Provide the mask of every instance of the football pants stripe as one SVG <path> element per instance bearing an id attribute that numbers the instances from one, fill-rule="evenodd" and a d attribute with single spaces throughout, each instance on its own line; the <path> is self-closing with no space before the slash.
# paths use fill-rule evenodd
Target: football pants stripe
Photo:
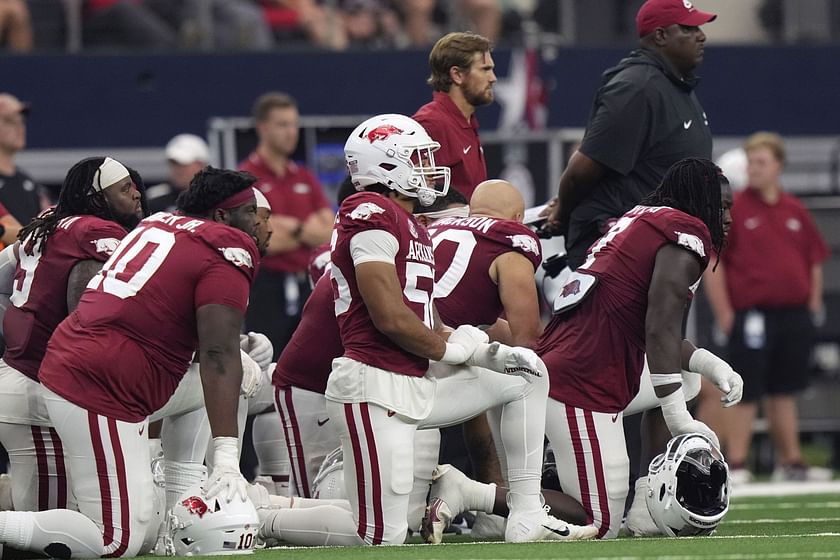
<path id="1" fill-rule="evenodd" d="M 294 442 L 293 446 L 287 444 L 289 452 L 290 460 L 295 470 L 295 480 L 298 487 L 299 496 L 310 498 L 311 494 L 310 484 L 308 478 L 306 466 L 306 459 L 297 416 L 295 411 L 292 392 L 291 388 L 285 390 L 281 390 L 284 394 L 284 400 L 287 413 L 283 423 L 291 426 L 292 436 Z M 290 440 L 287 435 L 287 442 Z"/>
<path id="2" fill-rule="evenodd" d="M 31 433 L 36 455 L 38 488 L 37 492 L 38 498 L 38 511 L 45 511 L 49 509 L 50 482 L 49 469 L 47 459 L 47 454 L 40 426 L 31 426 Z"/>
<path id="3" fill-rule="evenodd" d="M 358 514 L 359 518 L 358 523 L 357 533 L 362 540 L 366 542 L 367 528 L 367 516 L 366 489 L 364 469 L 360 440 L 353 409 L 353 404 L 344 404 L 345 418 L 350 436 L 353 454 L 353 459 L 355 468 L 356 486 L 356 490 L 358 498 Z"/>
<path id="4" fill-rule="evenodd" d="M 365 440 L 367 444 L 370 465 L 372 485 L 372 502 L 374 517 L 374 524 L 373 545 L 381 544 L 384 531 L 384 516 L 382 500 L 382 483 L 374 434 L 371 423 L 369 406 L 366 402 L 359 405 L 363 425 L 365 432 Z"/>
<path id="5" fill-rule="evenodd" d="M 63 447 L 60 437 L 54 428 L 49 428 L 49 433 L 53 444 L 55 464 L 57 477 L 57 501 L 56 508 L 63 509 L 67 507 L 67 478 Z"/>
<path id="6" fill-rule="evenodd" d="M 601 450 L 597 432 L 594 421 L 592 412 L 585 409 L 584 413 L 585 421 L 593 459 L 595 480 L 598 496 L 599 511 L 593 511 L 594 521 L 599 528 L 597 537 L 601 538 L 607 533 L 610 528 L 610 511 Z"/>
<path id="7" fill-rule="evenodd" d="M 564 405 L 570 434 L 575 456 L 575 460 L 580 490 L 581 502 L 587 513 L 587 524 L 592 523 L 593 519 L 591 514 L 592 510 L 590 498 L 589 483 L 586 467 L 586 462 L 575 408 L 568 405 Z"/>

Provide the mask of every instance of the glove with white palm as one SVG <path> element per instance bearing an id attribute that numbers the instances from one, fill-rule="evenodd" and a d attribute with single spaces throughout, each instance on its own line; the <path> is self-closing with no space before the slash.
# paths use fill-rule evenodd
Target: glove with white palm
<path id="1" fill-rule="evenodd" d="M 523 347 L 514 347 L 505 345 L 497 342 L 486 344 L 479 344 L 472 356 L 465 364 L 480 367 L 501 373 L 520 375 L 530 383 L 536 378 L 547 376 L 547 369 L 544 363 L 534 351 Z"/>
<path id="2" fill-rule="evenodd" d="M 446 364 L 457 365 L 465 363 L 473 354 L 479 344 L 489 342 L 489 337 L 485 332 L 472 325 L 461 325 L 451 333 L 446 344 L 445 353 L 439 361 Z"/>
<path id="3" fill-rule="evenodd" d="M 273 346 L 270 340 L 264 334 L 253 332 L 240 335 L 240 348 L 248 354 L 259 366 L 261 370 L 266 370 L 269 366 L 273 357 Z"/>
<path id="4" fill-rule="evenodd" d="M 213 442 L 214 449 L 213 458 L 213 470 L 210 476 L 206 492 L 207 497 L 211 498 L 218 495 L 227 502 L 231 502 L 235 497 L 244 502 L 247 498 L 247 482 L 241 473 L 239 467 L 238 440 L 234 437 L 214 437 Z"/>
<path id="5" fill-rule="evenodd" d="M 243 374 L 239 393 L 247 398 L 250 398 L 257 394 L 263 385 L 264 379 L 263 371 L 259 364 L 250 356 L 244 351 L 240 350 Z"/>

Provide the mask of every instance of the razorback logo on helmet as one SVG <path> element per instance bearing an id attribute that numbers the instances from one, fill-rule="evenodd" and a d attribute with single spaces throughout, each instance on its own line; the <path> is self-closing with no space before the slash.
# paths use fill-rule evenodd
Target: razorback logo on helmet
<path id="1" fill-rule="evenodd" d="M 368 220 L 372 215 L 385 213 L 385 209 L 374 203 L 370 202 L 365 202 L 354 208 L 352 212 L 348 214 L 349 218 L 356 220 Z"/>
<path id="2" fill-rule="evenodd" d="M 195 496 L 191 496 L 180 502 L 190 514 L 197 515 L 200 519 L 209 509 L 207 504 L 201 497 Z"/>
<path id="3" fill-rule="evenodd" d="M 249 252 L 243 248 L 237 247 L 225 247 L 218 250 L 223 253 L 224 258 L 232 263 L 236 266 L 246 266 L 253 269 L 253 261 Z"/>
<path id="4" fill-rule="evenodd" d="M 539 248 L 537 242 L 530 236 L 522 234 L 516 234 L 518 235 L 507 236 L 511 241 L 514 248 L 520 248 L 526 252 L 530 252 L 536 255 L 539 255 Z"/>
<path id="5" fill-rule="evenodd" d="M 393 134 L 403 134 L 403 130 L 393 125 L 385 124 L 376 127 L 368 132 L 367 137 L 371 144 L 378 140 L 385 140 Z"/>
<path id="6" fill-rule="evenodd" d="M 705 257 L 706 255 L 705 247 L 703 241 L 697 236 L 693 234 L 680 232 L 676 231 L 677 237 L 677 244 L 686 248 L 696 253 L 701 257 Z"/>
<path id="7" fill-rule="evenodd" d="M 561 294 L 561 297 L 566 297 L 580 293 L 580 279 L 576 279 L 568 283 L 563 286 Z"/>
<path id="8" fill-rule="evenodd" d="M 90 242 L 95 245 L 96 251 L 99 253 L 103 253 L 108 255 L 112 255 L 120 241 L 115 238 L 101 238 Z"/>

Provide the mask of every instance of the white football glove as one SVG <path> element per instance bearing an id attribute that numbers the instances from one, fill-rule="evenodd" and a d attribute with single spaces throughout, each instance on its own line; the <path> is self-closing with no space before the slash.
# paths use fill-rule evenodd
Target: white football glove
<path id="1" fill-rule="evenodd" d="M 520 375 L 530 383 L 536 378 L 547 376 L 547 369 L 543 362 L 534 351 L 523 347 L 512 347 L 496 342 L 486 344 L 479 344 L 472 356 L 465 364 L 471 366 L 476 366 L 502 373 Z"/>
<path id="2" fill-rule="evenodd" d="M 472 355 L 479 344 L 489 342 L 489 337 L 485 332 L 472 325 L 461 325 L 450 334 L 443 357 L 438 361 L 453 365 L 458 365 L 466 362 Z"/>
<path id="3" fill-rule="evenodd" d="M 253 397 L 260 389 L 264 383 L 263 371 L 259 364 L 250 356 L 244 351 L 240 350 L 243 374 L 239 393 L 247 398 Z"/>
<path id="4" fill-rule="evenodd" d="M 211 498 L 218 495 L 227 502 L 231 502 L 235 497 L 244 502 L 247 498 L 247 482 L 239 470 L 239 457 L 236 437 L 214 437 L 213 441 L 214 451 L 213 456 L 214 468 L 209 478 L 209 482 L 206 492 L 206 497 Z"/>
<path id="5" fill-rule="evenodd" d="M 691 356 L 689 362 L 689 369 L 706 377 L 724 394 L 720 399 L 724 407 L 730 407 L 740 402 L 743 394 L 743 379 L 727 362 L 705 349 L 697 349 Z"/>
<path id="6" fill-rule="evenodd" d="M 260 369 L 264 370 L 268 368 L 273 358 L 273 346 L 268 337 L 263 334 L 254 332 L 240 335 L 240 348 L 246 352 L 255 361 L 259 364 Z"/>
<path id="7" fill-rule="evenodd" d="M 664 420 L 672 436 L 675 436 L 688 433 L 699 433 L 707 437 L 719 448 L 720 444 L 717 435 L 704 423 L 693 418 L 687 409 L 684 394 L 682 388 L 676 391 L 659 399 Z"/>

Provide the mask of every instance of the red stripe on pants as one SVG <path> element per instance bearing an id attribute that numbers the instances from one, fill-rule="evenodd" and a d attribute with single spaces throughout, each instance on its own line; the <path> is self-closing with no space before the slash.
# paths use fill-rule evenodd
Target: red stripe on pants
<path id="1" fill-rule="evenodd" d="M 598 437 L 594 423 L 594 419 L 591 411 L 584 411 L 584 415 L 591 448 L 593 455 L 596 484 L 598 491 L 599 506 L 601 510 L 602 517 L 597 537 L 602 538 L 608 531 L 610 527 L 610 512 L 602 459 Z"/>
<path id="2" fill-rule="evenodd" d="M 108 425 L 114 457 L 116 465 L 116 471 L 119 493 L 121 532 L 120 544 L 117 549 L 111 553 L 104 556 L 106 557 L 119 557 L 123 555 L 128 547 L 130 536 L 130 504 L 127 486 L 127 477 L 124 458 L 121 446 L 116 420 L 108 417 Z"/>
<path id="3" fill-rule="evenodd" d="M 98 416 L 92 412 L 88 412 L 89 429 L 90 433 L 100 491 L 100 497 L 102 509 L 103 535 L 103 546 L 108 548 L 114 541 L 113 512 L 108 474 L 108 462 L 105 455 L 98 423 Z"/>
<path id="4" fill-rule="evenodd" d="M 353 458 L 356 474 L 356 488 L 358 499 L 358 513 L 359 517 L 357 533 L 362 540 L 366 539 L 367 532 L 366 503 L 364 469 L 358 433 L 352 408 L 353 404 L 344 404 L 344 410 L 353 452 Z"/>
<path id="5" fill-rule="evenodd" d="M 31 426 L 31 432 L 36 455 L 38 474 L 37 472 L 38 486 L 38 507 L 39 511 L 45 511 L 49 509 L 49 471 L 45 446 L 41 431 L 41 427 L 37 426 Z"/>
<path id="6" fill-rule="evenodd" d="M 57 488 L 58 494 L 56 507 L 59 509 L 65 509 L 67 506 L 67 484 L 66 469 L 64 460 L 63 447 L 59 436 L 54 428 L 49 428 L 49 432 L 53 445 L 57 478 Z"/>
<path id="7" fill-rule="evenodd" d="M 367 403 L 360 403 L 360 410 L 365 433 L 365 437 L 369 453 L 369 462 L 371 467 L 372 489 L 372 504 L 374 512 L 374 532 L 372 544 L 376 545 L 381 544 L 384 531 L 384 519 L 382 503 L 382 492 L 381 479 L 374 435 L 371 424 L 369 408 Z"/>
<path id="8" fill-rule="evenodd" d="M 591 502 L 589 492 L 589 484 L 586 469 L 586 462 L 585 458 L 577 420 L 574 407 L 564 405 L 565 409 L 574 451 L 581 497 L 582 503 L 587 515 L 587 524 L 591 524 L 593 520 Z"/>
<path id="9" fill-rule="evenodd" d="M 295 477 L 300 480 L 299 489 L 300 495 L 307 498 L 311 497 L 306 467 L 305 457 L 303 451 L 303 445 L 292 398 L 292 391 L 289 389 L 284 391 L 284 399 L 289 415 L 288 421 L 291 426 L 292 434 L 297 450 L 293 455 L 290 448 L 290 457 L 294 456 L 294 459 L 297 464 L 299 478 Z"/>

